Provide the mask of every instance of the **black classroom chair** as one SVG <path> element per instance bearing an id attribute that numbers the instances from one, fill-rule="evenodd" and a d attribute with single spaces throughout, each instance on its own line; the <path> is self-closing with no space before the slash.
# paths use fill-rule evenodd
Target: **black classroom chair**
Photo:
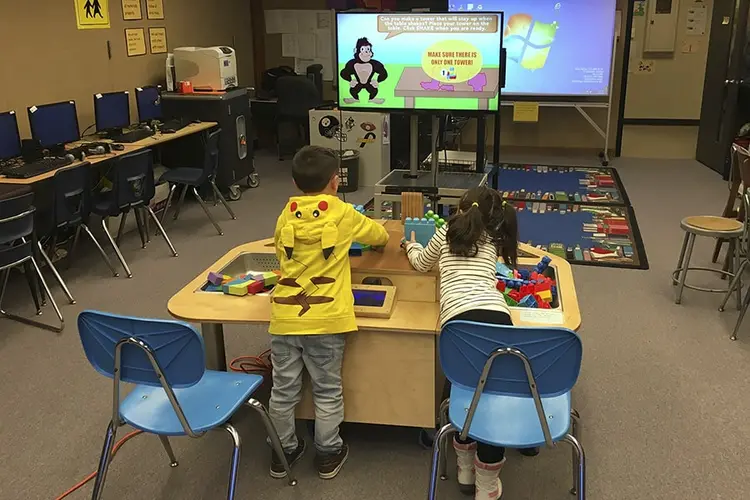
<path id="1" fill-rule="evenodd" d="M 219 140 L 221 128 L 202 136 L 203 146 L 203 164 L 199 167 L 180 167 L 170 169 L 161 176 L 160 182 L 169 182 L 170 190 L 166 205 L 162 214 L 162 224 L 171 205 L 175 191 L 179 186 L 183 187 L 172 218 L 177 221 L 187 192 L 189 188 L 220 235 L 224 235 L 223 230 L 211 214 L 205 202 L 198 192 L 198 188 L 208 183 L 212 191 L 215 200 L 218 199 L 226 209 L 232 219 L 236 221 L 236 216 L 216 185 L 215 179 L 219 158 Z"/>
<path id="2" fill-rule="evenodd" d="M 114 172 L 112 189 L 105 192 L 98 193 L 93 204 L 92 212 L 102 218 L 102 227 L 128 277 L 132 279 L 132 273 L 119 248 L 118 244 L 123 232 L 128 213 L 132 210 L 135 216 L 142 244 L 144 248 L 149 240 L 149 230 L 146 226 L 148 222 L 147 215 L 154 221 L 174 256 L 179 256 L 168 236 L 150 206 L 151 201 L 155 195 L 152 150 L 147 149 L 124 155 L 115 159 L 112 171 Z M 108 218 L 121 216 L 116 243 L 108 229 Z"/>
<path id="3" fill-rule="evenodd" d="M 0 316 L 9 319 L 40 328 L 57 332 L 61 332 L 64 327 L 64 320 L 61 312 L 55 301 L 43 276 L 35 256 L 38 243 L 34 229 L 34 220 L 35 208 L 32 203 L 33 199 L 33 192 L 16 197 L 0 200 Z M 45 294 L 49 299 L 59 320 L 59 326 L 50 325 L 5 311 L 2 304 L 6 291 L 11 269 L 23 265 L 25 274 L 31 288 L 38 315 L 43 313 L 39 302 L 37 284 L 41 283 Z M 38 280 L 32 278 L 34 272 Z"/>

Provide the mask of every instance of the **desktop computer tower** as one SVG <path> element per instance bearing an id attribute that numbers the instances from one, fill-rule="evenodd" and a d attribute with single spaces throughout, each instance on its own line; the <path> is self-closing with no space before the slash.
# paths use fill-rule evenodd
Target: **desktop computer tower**
<path id="1" fill-rule="evenodd" d="M 216 178 L 217 185 L 224 192 L 229 191 L 231 187 L 246 179 L 248 184 L 254 187 L 257 180 L 254 169 L 252 141 L 248 140 L 250 114 L 249 97 L 245 88 L 241 88 L 219 93 L 196 93 L 190 94 L 162 93 L 161 98 L 164 120 L 175 119 L 209 121 L 218 122 L 221 131 L 219 150 L 219 162 Z M 187 165 L 195 166 L 196 159 L 202 159 L 202 152 L 193 147 L 175 143 L 174 147 L 165 147 L 162 153 L 164 159 L 169 158 L 169 164 Z"/>

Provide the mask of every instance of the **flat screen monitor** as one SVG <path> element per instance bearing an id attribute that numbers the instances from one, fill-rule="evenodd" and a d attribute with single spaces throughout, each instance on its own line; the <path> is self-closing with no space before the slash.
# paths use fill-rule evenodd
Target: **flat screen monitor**
<path id="1" fill-rule="evenodd" d="M 21 155 L 21 142 L 17 122 L 17 117 L 14 111 L 0 113 L 0 160 L 5 160 L 17 157 Z"/>
<path id="2" fill-rule="evenodd" d="M 94 105 L 96 129 L 97 132 L 104 132 L 114 130 L 120 130 L 130 125 L 129 101 L 129 93 L 125 91 L 108 93 L 100 93 L 94 94 Z"/>
<path id="3" fill-rule="evenodd" d="M 449 2 L 450 10 L 471 13 L 489 10 L 504 12 L 503 45 L 507 52 L 506 82 L 503 91 L 504 95 L 553 97 L 596 96 L 608 96 L 614 38 L 615 0 L 487 0 L 471 2 Z"/>
<path id="4" fill-rule="evenodd" d="M 498 110 L 501 79 L 500 59 L 501 55 L 503 14 L 499 12 L 455 13 L 348 13 L 337 13 L 336 37 L 338 104 L 343 109 L 367 109 L 373 111 L 416 110 L 471 111 L 494 111 Z"/>
<path id="5" fill-rule="evenodd" d="M 137 108 L 140 122 L 148 122 L 154 120 L 161 120 L 162 118 L 161 100 L 160 96 L 161 86 L 148 86 L 146 87 L 139 87 L 135 89 Z"/>
<path id="6" fill-rule="evenodd" d="M 49 148 L 80 140 L 80 135 L 75 100 L 62 102 L 29 107 L 27 110 L 33 139 L 39 142 L 42 147 Z"/>

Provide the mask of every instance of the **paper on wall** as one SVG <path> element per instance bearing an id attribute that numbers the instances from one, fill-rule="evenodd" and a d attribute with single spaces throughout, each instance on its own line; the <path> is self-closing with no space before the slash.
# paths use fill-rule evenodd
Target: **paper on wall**
<path id="1" fill-rule="evenodd" d="M 686 21 L 686 35 L 691 36 L 701 36 L 706 34 L 707 20 L 707 7 L 702 3 L 696 2 L 688 8 L 688 13 Z"/>
<path id="2" fill-rule="evenodd" d="M 282 11 L 278 10 L 266 10 L 264 13 L 266 32 L 268 34 L 275 34 L 282 33 L 283 21 Z"/>
<path id="3" fill-rule="evenodd" d="M 327 30 L 330 32 L 332 26 L 331 11 L 316 11 L 317 29 L 322 30 Z"/>
<path id="4" fill-rule="evenodd" d="M 331 35 L 330 31 L 319 31 L 315 33 L 315 49 L 317 57 L 332 57 L 332 44 Z"/>
<path id="5" fill-rule="evenodd" d="M 293 34 L 282 34 L 282 57 L 291 57 L 295 58 L 299 56 L 298 43 L 298 36 Z"/>
<path id="6" fill-rule="evenodd" d="M 310 33 L 314 32 L 317 28 L 318 24 L 317 12 L 308 10 L 296 10 L 298 11 L 293 11 L 296 18 L 297 24 L 297 33 Z"/>
<path id="7" fill-rule="evenodd" d="M 316 38 L 314 34 L 300 34 L 296 35 L 297 41 L 297 57 L 304 59 L 312 59 L 317 57 L 316 50 Z"/>

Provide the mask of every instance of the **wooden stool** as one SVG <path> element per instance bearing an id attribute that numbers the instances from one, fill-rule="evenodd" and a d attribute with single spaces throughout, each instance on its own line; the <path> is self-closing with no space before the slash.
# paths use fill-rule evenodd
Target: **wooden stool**
<path id="1" fill-rule="evenodd" d="M 717 289 L 694 286 L 685 283 L 688 271 L 697 270 L 714 272 L 724 276 L 735 277 L 733 270 L 740 268 L 740 249 L 739 240 L 743 234 L 743 224 L 736 220 L 715 216 L 692 216 L 682 219 L 680 226 L 686 232 L 678 260 L 677 267 L 672 274 L 672 284 L 678 286 L 676 292 L 675 303 L 680 305 L 683 289 L 686 287 L 693 290 L 715 293 L 727 293 L 731 288 Z M 731 270 L 723 270 L 706 267 L 689 267 L 696 236 L 703 236 L 722 239 L 730 242 L 730 248 L 734 248 L 734 264 Z M 738 278 L 736 282 L 737 292 L 737 308 L 741 307 L 741 282 Z"/>

